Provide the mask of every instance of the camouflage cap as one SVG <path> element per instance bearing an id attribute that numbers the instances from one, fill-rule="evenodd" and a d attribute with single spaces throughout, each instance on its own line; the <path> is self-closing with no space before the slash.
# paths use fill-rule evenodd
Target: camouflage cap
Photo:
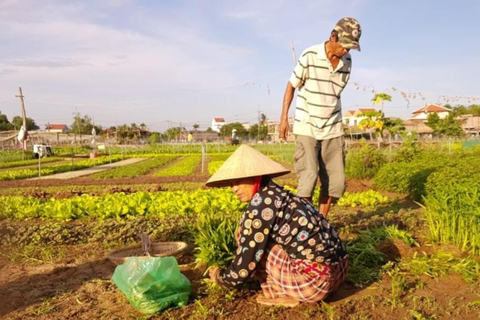
<path id="1" fill-rule="evenodd" d="M 356 49 L 360 52 L 360 47 L 359 40 L 361 36 L 361 27 L 359 23 L 356 19 L 349 17 L 344 17 L 338 21 L 334 28 L 338 35 L 338 39 L 340 43 L 344 48 L 351 49 Z"/>

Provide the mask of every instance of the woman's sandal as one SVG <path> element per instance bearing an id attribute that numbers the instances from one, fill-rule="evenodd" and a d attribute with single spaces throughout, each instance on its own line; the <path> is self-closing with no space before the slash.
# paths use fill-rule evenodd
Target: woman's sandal
<path id="1" fill-rule="evenodd" d="M 294 307 L 300 304 L 300 302 L 299 301 L 289 297 L 281 297 L 270 299 L 272 298 L 268 298 L 263 295 L 259 295 L 256 299 L 257 303 L 264 305 L 273 306 L 274 306 Z"/>

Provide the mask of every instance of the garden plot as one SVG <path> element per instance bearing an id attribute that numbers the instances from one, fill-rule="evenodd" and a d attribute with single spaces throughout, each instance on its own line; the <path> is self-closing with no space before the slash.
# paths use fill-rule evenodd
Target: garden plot
<path id="1" fill-rule="evenodd" d="M 292 309 L 257 305 L 255 301 L 258 284 L 251 282 L 241 291 L 224 291 L 206 284 L 203 273 L 206 267 L 196 263 L 199 257 L 212 264 L 228 263 L 230 247 L 218 251 L 223 254 L 205 256 L 206 240 L 199 236 L 198 227 L 212 232 L 218 229 L 218 215 L 224 214 L 223 221 L 230 223 L 223 233 L 210 233 L 229 240 L 231 227 L 242 207 L 228 189 L 204 189 L 201 184 L 207 180 L 210 173 L 201 173 L 198 164 L 189 176 L 171 176 L 153 177 L 148 174 L 130 178 L 98 179 L 90 177 L 76 178 L 69 181 L 2 181 L 0 228 L 1 249 L 0 260 L 0 318 L 9 319 L 298 319 L 478 319 L 480 314 L 479 267 L 477 256 L 468 254 L 457 246 L 436 243 L 431 240 L 427 216 L 437 220 L 440 214 L 428 213 L 409 196 L 407 184 L 404 193 L 381 191 L 374 186 L 372 178 L 348 179 L 347 194 L 332 210 L 330 220 L 340 231 L 350 254 L 350 272 L 347 282 L 323 303 L 302 304 Z M 110 280 L 116 266 L 107 259 L 109 252 L 140 241 L 136 235 L 140 232 L 146 232 L 159 241 L 186 241 L 190 247 L 177 258 L 183 272 L 192 282 L 192 294 L 188 306 L 150 317 L 144 316 L 133 308 Z M 291 174 L 275 181 L 295 190 L 295 175 Z M 439 180 L 432 180 L 428 188 L 444 184 Z M 198 187 L 182 189 L 182 184 L 192 184 Z M 443 203 L 433 203 L 440 211 Z M 477 205 L 472 199 L 469 209 Z M 415 193 L 423 191 L 415 187 Z M 222 161 L 222 157 L 211 160 Z"/>

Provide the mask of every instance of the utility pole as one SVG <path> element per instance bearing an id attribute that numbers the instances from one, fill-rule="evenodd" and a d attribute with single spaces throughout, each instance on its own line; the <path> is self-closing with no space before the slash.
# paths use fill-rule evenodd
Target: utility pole
<path id="1" fill-rule="evenodd" d="M 293 56 L 294 64 L 295 66 L 297 62 L 295 49 L 294 45 L 294 41 L 292 40 L 291 40 L 292 56 Z"/>
<path id="2" fill-rule="evenodd" d="M 182 122 L 180 122 L 179 125 L 180 125 L 179 130 L 180 134 L 179 135 L 179 139 L 181 140 L 183 135 L 182 124 Z M 177 141 L 178 143 L 178 138 Z"/>
<path id="3" fill-rule="evenodd" d="M 258 108 L 258 123 L 257 127 L 258 125 L 257 130 L 257 142 L 258 142 L 260 134 L 260 125 L 261 119 L 260 115 L 260 111 Z"/>
<path id="4" fill-rule="evenodd" d="M 23 137 L 21 137 L 22 146 L 24 151 L 26 150 L 26 137 L 27 133 L 26 114 L 24 102 L 24 98 L 21 87 L 19 87 L 19 95 L 16 95 L 16 97 L 20 98 L 21 104 L 21 108 L 23 124 L 23 128 L 24 132 Z"/>

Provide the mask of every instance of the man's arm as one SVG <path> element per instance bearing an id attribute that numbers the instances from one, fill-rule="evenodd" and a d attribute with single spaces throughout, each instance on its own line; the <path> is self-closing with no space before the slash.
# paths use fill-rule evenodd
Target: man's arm
<path id="1" fill-rule="evenodd" d="M 282 139 L 286 140 L 289 132 L 288 114 L 293 97 L 294 97 L 295 89 L 290 82 L 288 80 L 284 95 L 283 101 L 283 105 L 279 128 L 279 138 Z"/>

